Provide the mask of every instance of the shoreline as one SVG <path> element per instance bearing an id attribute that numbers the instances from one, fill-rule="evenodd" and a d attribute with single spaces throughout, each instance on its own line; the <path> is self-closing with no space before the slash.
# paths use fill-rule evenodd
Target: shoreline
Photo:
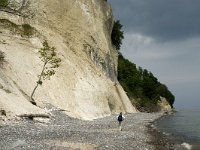
<path id="1" fill-rule="evenodd" d="M 174 144 L 169 141 L 169 143 L 165 137 L 155 129 L 151 127 L 155 121 L 166 115 L 163 113 L 142 113 L 140 112 L 132 114 L 125 114 L 125 119 L 122 123 L 122 131 L 119 131 L 118 127 L 118 123 L 116 119 L 116 115 L 112 115 L 107 117 L 98 119 L 91 121 L 86 121 L 68 117 L 62 112 L 54 110 L 51 115 L 50 121 L 44 122 L 33 121 L 25 119 L 16 121 L 8 125 L 0 127 L 0 146 L 4 149 L 14 148 L 27 149 L 34 149 L 38 150 L 42 149 L 46 150 L 47 149 L 69 149 L 92 150 L 122 150 L 120 149 L 133 150 L 131 149 L 138 150 L 144 149 L 153 150 L 167 150 L 164 143 Z M 163 147 L 158 147 L 160 142 L 156 143 L 161 137 L 164 142 L 160 144 Z M 184 150 L 182 146 L 180 150 Z"/>
<path id="2" fill-rule="evenodd" d="M 186 143 L 176 136 L 171 135 L 170 133 L 166 133 L 158 129 L 159 128 L 155 125 L 157 121 L 164 118 L 165 117 L 169 117 L 167 116 L 171 114 L 164 114 L 164 115 L 157 119 L 156 119 L 148 125 L 147 124 L 148 133 L 151 137 L 150 144 L 154 145 L 155 149 L 156 150 L 170 150 L 174 149 L 179 150 L 196 150 L 192 148 L 192 145 L 190 145 L 187 143 Z"/>

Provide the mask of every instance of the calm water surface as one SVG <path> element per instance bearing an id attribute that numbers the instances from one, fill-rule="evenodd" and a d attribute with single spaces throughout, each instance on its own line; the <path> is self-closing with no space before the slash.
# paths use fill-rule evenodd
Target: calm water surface
<path id="1" fill-rule="evenodd" d="M 179 110 L 174 114 L 163 118 L 158 121 L 157 124 L 158 128 L 165 132 L 178 138 L 181 139 L 182 142 L 184 142 L 188 143 L 197 149 L 199 149 L 200 150 L 200 108 L 199 110 L 195 109 L 185 109 L 183 110 Z"/>

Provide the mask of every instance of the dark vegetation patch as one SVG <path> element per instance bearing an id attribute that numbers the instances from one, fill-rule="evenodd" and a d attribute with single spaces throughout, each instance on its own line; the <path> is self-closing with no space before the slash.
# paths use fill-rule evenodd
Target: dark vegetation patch
<path id="1" fill-rule="evenodd" d="M 0 19 L 0 27 L 1 27 L 8 30 L 13 34 L 21 35 L 23 37 L 32 37 L 36 32 L 35 27 L 34 29 L 31 25 L 27 24 L 18 25 L 14 23 L 9 20 L 5 19 Z"/>
<path id="2" fill-rule="evenodd" d="M 7 7 L 9 3 L 8 0 L 0 0 L 0 7 Z"/>
<path id="3" fill-rule="evenodd" d="M 5 53 L 1 51 L 0 52 L 0 67 L 2 67 L 5 62 Z"/>
<path id="4" fill-rule="evenodd" d="M 158 105 L 158 101 L 160 100 L 160 96 L 165 97 L 171 106 L 173 107 L 174 99 L 175 99 L 173 94 L 168 90 L 167 86 L 159 82 L 157 78 L 150 72 L 147 70 L 140 67 L 138 67 L 133 63 L 126 59 L 120 54 L 119 53 L 118 66 L 118 80 L 124 89 L 126 91 L 129 98 L 132 99 L 132 103 L 136 106 L 138 110 L 143 111 L 150 112 L 159 111 L 160 109 Z"/>

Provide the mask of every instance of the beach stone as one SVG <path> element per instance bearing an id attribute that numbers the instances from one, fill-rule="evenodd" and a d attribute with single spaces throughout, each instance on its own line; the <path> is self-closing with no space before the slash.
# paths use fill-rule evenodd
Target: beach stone
<path id="1" fill-rule="evenodd" d="M 159 113 L 145 113 L 125 114 L 126 119 L 122 123 L 122 131 L 118 131 L 118 123 L 115 116 L 113 115 L 104 118 L 98 119 L 91 121 L 86 121 L 73 118 L 69 117 L 64 113 L 54 108 L 51 113 L 51 115 L 47 123 L 45 120 L 44 122 L 36 120 L 20 119 L 22 120 L 11 120 L 5 124 L 8 125 L 0 127 L 0 145 L 1 149 L 7 149 L 11 148 L 23 150 L 27 149 L 42 150 L 56 149 L 63 150 L 69 149 L 92 150 L 123 150 L 121 149 L 128 150 L 152 150 L 156 147 L 150 143 L 151 137 L 148 133 L 147 125 L 151 125 L 150 121 L 157 119 L 163 114 Z"/>

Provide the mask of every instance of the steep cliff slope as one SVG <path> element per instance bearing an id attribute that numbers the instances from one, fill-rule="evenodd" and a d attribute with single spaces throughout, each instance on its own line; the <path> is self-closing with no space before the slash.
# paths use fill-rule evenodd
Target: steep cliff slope
<path id="1" fill-rule="evenodd" d="M 15 0 L 10 3 L 8 8 L 0 8 L 0 51 L 4 52 L 6 61 L 0 71 L 0 110 L 5 110 L 7 116 L 13 116 L 21 114 L 34 113 L 49 113 L 45 108 L 48 103 L 60 109 L 64 109 L 67 114 L 73 117 L 84 119 L 92 119 L 109 115 L 120 111 L 133 113 L 137 111 L 130 102 L 126 94 L 117 80 L 117 52 L 112 46 L 110 39 L 112 28 L 113 20 L 111 8 L 105 0 L 45 0 L 41 1 L 35 0 Z M 37 103 L 37 107 L 30 103 L 30 95 L 37 81 L 37 77 L 41 71 L 43 64 L 39 57 L 38 51 L 42 46 L 43 40 L 47 40 L 50 46 L 56 47 L 59 56 L 62 60 L 61 66 L 56 70 L 56 74 L 51 79 L 44 82 L 36 91 L 34 98 Z"/>

